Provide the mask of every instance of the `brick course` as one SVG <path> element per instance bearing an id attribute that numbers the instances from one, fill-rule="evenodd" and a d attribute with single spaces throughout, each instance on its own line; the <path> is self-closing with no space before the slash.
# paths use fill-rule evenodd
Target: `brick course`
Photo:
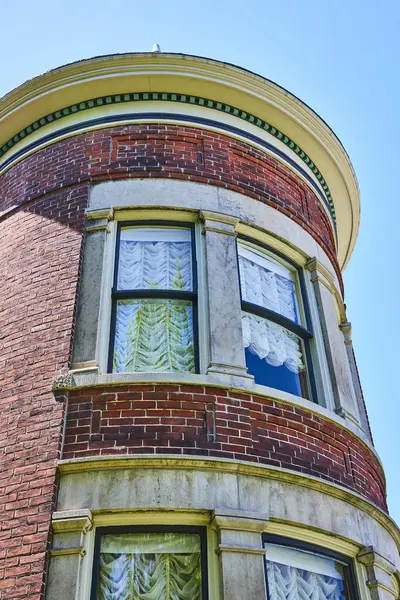
<path id="1" fill-rule="evenodd" d="M 281 467 L 307 474 L 338 484 L 357 492 L 386 510 L 384 475 L 376 458 L 360 441 L 336 424 L 301 408 L 294 407 L 275 400 L 243 393 L 228 392 L 223 389 L 181 385 L 132 385 L 116 388 L 96 388 L 70 391 L 63 454 L 64 459 L 104 455 L 149 454 L 195 455 L 228 458 Z"/>
<path id="2" fill-rule="evenodd" d="M 238 141 L 225 135 L 190 127 L 156 124 L 147 124 L 107 128 L 75 136 L 51 145 L 27 158 L 7 171 L 0 179 L 0 211 L 12 206 L 17 206 L 62 188 L 114 179 L 159 177 L 187 180 L 219 186 L 244 194 L 269 205 L 291 218 L 311 234 L 324 249 L 330 258 L 341 282 L 341 274 L 337 263 L 332 228 L 319 199 L 309 187 L 287 167 L 272 157 L 242 141 Z"/>

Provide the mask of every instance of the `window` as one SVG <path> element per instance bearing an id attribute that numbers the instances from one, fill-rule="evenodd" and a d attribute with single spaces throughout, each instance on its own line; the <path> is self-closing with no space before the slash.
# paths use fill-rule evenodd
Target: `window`
<path id="1" fill-rule="evenodd" d="M 354 576 L 350 560 L 327 551 L 320 554 L 318 549 L 295 542 L 288 546 L 287 541 L 278 539 L 282 543 L 269 543 L 268 538 L 264 541 L 268 600 L 315 600 L 351 600 L 356 598 Z"/>
<path id="2" fill-rule="evenodd" d="M 122 225 L 118 230 L 113 292 L 112 328 L 109 362 L 109 371 L 116 372 L 197 372 L 196 329 L 196 284 L 194 230 L 190 227 L 152 223 L 151 225 Z"/>
<path id="3" fill-rule="evenodd" d="M 99 528 L 96 533 L 94 565 L 91 600 L 129 599 L 168 600 L 208 600 L 207 574 L 206 537 L 204 529 L 195 527 L 178 528 L 174 527 L 114 528 Z"/>
<path id="4" fill-rule="evenodd" d="M 240 240 L 238 244 L 238 255 L 241 289 L 243 338 L 248 372 L 254 376 L 256 383 L 276 388 L 306 398 L 310 397 L 306 357 L 309 353 L 308 341 L 313 335 L 304 325 L 306 320 L 300 292 L 300 282 L 296 269 L 291 269 L 274 259 L 266 252 Z"/>

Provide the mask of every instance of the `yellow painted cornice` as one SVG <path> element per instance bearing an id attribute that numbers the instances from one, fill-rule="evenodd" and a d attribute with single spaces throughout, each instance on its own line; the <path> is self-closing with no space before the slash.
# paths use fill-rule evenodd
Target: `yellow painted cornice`
<path id="1" fill-rule="evenodd" d="M 101 96 L 131 92 L 170 92 L 204 97 L 234 106 L 266 121 L 289 137 L 304 150 L 319 169 L 329 187 L 334 201 L 337 218 L 339 262 L 343 269 L 348 261 L 354 246 L 359 226 L 359 193 L 356 178 L 348 156 L 335 134 L 315 112 L 289 92 L 276 84 L 255 74 L 235 66 L 209 59 L 181 54 L 149 53 L 137 53 L 105 56 L 84 60 L 61 67 L 26 82 L 2 98 L 0 102 L 0 147 L 25 127 L 46 115 L 70 105 Z M 97 108 L 87 112 L 87 119 L 93 118 Z M 218 114 L 214 112 L 210 118 L 218 121 Z M 15 149 L 24 145 L 23 140 L 16 145 Z"/>

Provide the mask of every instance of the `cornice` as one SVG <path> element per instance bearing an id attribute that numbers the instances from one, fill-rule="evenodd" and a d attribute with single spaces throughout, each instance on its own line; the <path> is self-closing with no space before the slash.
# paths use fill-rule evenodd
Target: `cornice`
<path id="1" fill-rule="evenodd" d="M 317 167 L 305 151 L 282 131 L 255 115 L 229 104 L 207 98 L 174 92 L 143 92 L 137 91 L 106 95 L 80 101 L 68 106 L 64 106 L 48 114 L 45 114 L 14 134 L 11 138 L 5 141 L 0 148 L 0 159 L 6 155 L 18 143 L 26 140 L 31 136 L 48 125 L 53 124 L 75 114 L 117 104 L 121 105 L 138 102 L 170 102 L 194 105 L 228 114 L 245 121 L 265 131 L 279 140 L 297 155 L 306 166 L 316 177 L 324 193 L 322 197 L 335 226 L 336 218 L 333 200 L 328 185 Z M 75 130 L 78 134 L 84 123 Z M 109 120 L 113 121 L 112 115 Z"/>
<path id="2" fill-rule="evenodd" d="M 29 81 L 8 94 L 2 99 L 0 111 L 1 130 L 4 136 L 0 141 L 1 146 L 28 126 L 59 110 L 92 98 L 129 93 L 139 90 L 143 93 L 169 93 L 175 89 L 182 95 L 192 95 L 201 99 L 215 98 L 214 102 L 248 114 L 248 122 L 257 127 L 257 120 L 269 124 L 269 132 L 288 145 L 298 146 L 309 159 L 308 167 L 313 171 L 315 160 L 323 173 L 320 177 L 334 199 L 338 218 L 339 239 L 342 235 L 340 250 L 340 263 L 345 266 L 351 253 L 357 234 L 359 218 L 359 196 L 357 182 L 349 158 L 335 134 L 317 114 L 292 94 L 270 81 L 238 67 L 208 59 L 178 54 L 148 53 L 99 57 L 64 66 Z"/>

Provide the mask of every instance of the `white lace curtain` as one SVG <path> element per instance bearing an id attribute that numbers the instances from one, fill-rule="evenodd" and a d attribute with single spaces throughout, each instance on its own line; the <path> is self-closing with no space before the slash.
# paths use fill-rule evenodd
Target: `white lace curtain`
<path id="1" fill-rule="evenodd" d="M 201 600 L 201 573 L 200 546 L 198 536 L 170 533 L 165 534 L 146 534 L 119 536 L 106 536 L 101 548 L 100 561 L 99 590 L 98 600 Z"/>
<path id="2" fill-rule="evenodd" d="M 270 600 L 344 600 L 343 589 L 343 582 L 339 575 L 335 577 L 273 562 L 268 562 L 267 565 L 268 589 L 269 587 Z"/>
<path id="3" fill-rule="evenodd" d="M 299 324 L 295 286 L 288 269 L 265 256 L 261 256 L 244 245 L 239 244 L 239 266 L 242 296 L 243 300 L 272 310 Z M 285 328 L 264 318 L 243 311 L 242 319 L 244 347 L 272 366 L 286 366 L 291 372 L 298 372 L 304 369 L 301 347 L 299 338 Z"/>
<path id="4" fill-rule="evenodd" d="M 267 566 L 267 575 L 270 600 L 344 600 L 344 594 L 343 567 L 333 559 L 306 551 L 299 550 L 277 544 L 265 543 Z"/>
<path id="5" fill-rule="evenodd" d="M 305 367 L 302 356 L 301 347 L 301 343 L 298 337 L 278 324 L 272 322 L 253 314 L 242 312 L 242 326 L 244 347 L 247 348 L 254 354 L 265 361 L 272 366 L 278 367 L 283 365 L 288 368 L 291 372 L 296 373 L 303 371 Z"/>
<path id="6" fill-rule="evenodd" d="M 132 228 L 130 229 L 122 229 L 120 243 L 117 286 L 119 290 L 152 289 L 159 289 L 192 290 L 192 263 L 190 230 L 168 229 Z"/>
<path id="7" fill-rule="evenodd" d="M 239 265 L 242 296 L 243 300 L 269 309 L 284 316 L 293 321 L 299 322 L 294 282 L 292 280 L 290 271 L 283 266 L 267 258 L 262 257 L 245 247 L 239 245 Z"/>

